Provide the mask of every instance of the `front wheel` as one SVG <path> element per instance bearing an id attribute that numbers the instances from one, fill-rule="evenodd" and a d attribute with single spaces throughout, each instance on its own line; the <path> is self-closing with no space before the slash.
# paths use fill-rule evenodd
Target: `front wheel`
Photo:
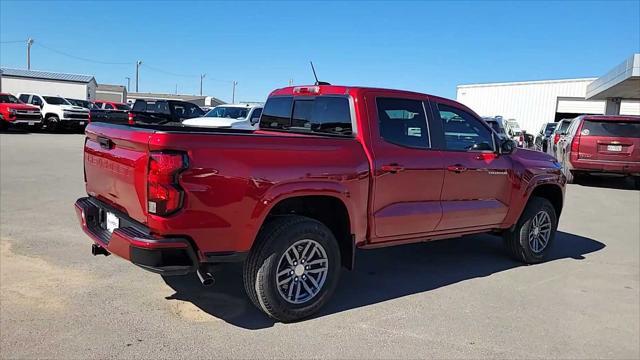
<path id="1" fill-rule="evenodd" d="M 245 263 L 243 273 L 245 290 L 255 306 L 274 319 L 285 322 L 300 320 L 316 313 L 329 299 L 337 286 L 340 269 L 340 251 L 335 237 L 325 225 L 313 219 L 301 216 L 278 216 L 266 224 L 261 230 L 255 245 Z"/>
<path id="2" fill-rule="evenodd" d="M 513 258 L 519 261 L 530 264 L 537 263 L 544 261 L 554 240 L 557 228 L 557 215 L 554 207 L 547 199 L 539 197 L 532 197 L 527 204 L 523 213 L 513 229 L 504 233 L 505 244 L 508 251 Z"/>
<path id="3" fill-rule="evenodd" d="M 53 115 L 48 117 L 47 117 L 45 122 L 46 126 L 46 129 L 50 132 L 58 132 L 60 128 L 60 121 L 58 117 Z"/>

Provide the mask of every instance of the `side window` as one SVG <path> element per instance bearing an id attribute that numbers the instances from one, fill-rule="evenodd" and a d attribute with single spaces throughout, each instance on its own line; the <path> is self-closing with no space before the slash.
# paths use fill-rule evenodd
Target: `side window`
<path id="1" fill-rule="evenodd" d="M 250 122 L 252 125 L 256 124 L 260 121 L 260 117 L 262 112 L 262 108 L 255 108 L 251 115 Z"/>
<path id="2" fill-rule="evenodd" d="M 95 105 L 99 108 L 104 108 L 104 103 L 100 102 L 95 102 Z"/>
<path id="3" fill-rule="evenodd" d="M 444 105 L 438 103 L 439 114 L 443 124 L 445 138 L 445 142 L 447 150 L 461 151 L 476 150 L 480 151 L 485 150 L 493 150 L 493 139 L 491 135 L 491 131 L 486 127 L 476 118 L 470 114 L 462 110 Z"/>
<path id="4" fill-rule="evenodd" d="M 39 96 L 33 95 L 31 99 L 31 104 L 38 106 L 41 106 L 43 103 L 43 101 Z"/>
<path id="5" fill-rule="evenodd" d="M 29 103 L 29 95 L 27 94 L 23 94 L 19 96 L 20 101 L 24 103 Z"/>
<path id="6" fill-rule="evenodd" d="M 288 129 L 290 126 L 291 111 L 292 101 L 292 97 L 274 97 L 268 99 L 263 110 L 263 113 L 260 120 L 260 128 L 283 129 Z"/>
<path id="7" fill-rule="evenodd" d="M 106 103 L 104 107 L 106 109 L 114 109 L 114 107 L 110 104 Z"/>
<path id="8" fill-rule="evenodd" d="M 403 146 L 426 149 L 430 147 L 430 142 L 428 126 L 422 101 L 416 100 L 389 98 L 379 98 L 376 100 L 378 113 L 378 121 L 380 132 L 380 136 L 387 142 Z"/>
<path id="9" fill-rule="evenodd" d="M 186 112 L 185 117 L 192 118 L 201 116 L 204 114 L 202 110 L 196 105 L 191 103 L 184 103 L 186 109 L 185 112 Z"/>

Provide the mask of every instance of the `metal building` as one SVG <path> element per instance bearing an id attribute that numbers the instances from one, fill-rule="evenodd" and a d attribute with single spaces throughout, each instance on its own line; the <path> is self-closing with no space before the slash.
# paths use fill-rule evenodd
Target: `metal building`
<path id="1" fill-rule="evenodd" d="M 609 114 L 640 115 L 640 54 L 636 54 L 600 78 L 590 78 L 513 82 L 460 85 L 457 88 L 457 100 L 471 108 L 481 116 L 493 116 L 500 115 L 507 119 L 516 119 L 521 127 L 531 133 L 537 132 L 544 123 L 556 121 L 565 118 L 572 118 L 582 114 Z"/>
<path id="2" fill-rule="evenodd" d="M 51 96 L 57 96 L 94 101 L 96 97 L 96 92 L 97 84 L 95 78 L 89 75 L 84 75 L 52 72 L 28 70 L 5 68 L 0 69 L 0 91 L 13 94 L 22 93 L 34 93 Z"/>
<path id="3" fill-rule="evenodd" d="M 98 84 L 96 91 L 96 100 L 125 103 L 127 99 L 127 91 L 125 86 L 119 85 Z"/>

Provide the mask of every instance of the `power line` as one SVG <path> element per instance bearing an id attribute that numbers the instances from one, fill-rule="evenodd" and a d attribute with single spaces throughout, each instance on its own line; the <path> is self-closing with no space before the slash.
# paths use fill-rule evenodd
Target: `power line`
<path id="1" fill-rule="evenodd" d="M 88 62 L 107 65 L 131 65 L 135 62 L 108 62 L 91 59 L 86 58 L 73 55 L 53 48 L 45 45 L 39 41 L 33 44 L 44 48 L 55 53 L 75 59 L 83 61 Z"/>
<path id="2" fill-rule="evenodd" d="M 178 77 L 191 78 L 199 78 L 202 76 L 200 75 L 184 74 L 180 74 L 153 67 L 145 63 L 141 66 L 144 68 L 150 69 L 150 70 L 165 74 L 165 75 L 169 75 Z M 207 76 L 207 80 L 210 80 L 225 83 L 231 83 L 234 81 L 229 80 L 225 80 L 213 78 Z"/>

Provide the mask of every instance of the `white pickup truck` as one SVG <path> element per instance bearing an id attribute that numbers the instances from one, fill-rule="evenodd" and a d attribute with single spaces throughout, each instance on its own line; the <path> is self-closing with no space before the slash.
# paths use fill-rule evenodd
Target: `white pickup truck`
<path id="1" fill-rule="evenodd" d="M 61 128 L 70 129 L 76 129 L 83 128 L 89 123 L 89 110 L 85 108 L 73 105 L 63 98 L 58 96 L 45 96 L 37 94 L 19 93 L 18 97 L 22 102 L 40 107 L 43 118 L 43 123 L 49 131 L 55 131 Z"/>
<path id="2" fill-rule="evenodd" d="M 206 113 L 203 117 L 187 119 L 182 122 L 182 125 L 187 126 L 236 129 L 253 130 L 257 130 L 263 107 L 261 104 L 229 104 L 225 105 L 220 105 L 215 107 Z"/>

